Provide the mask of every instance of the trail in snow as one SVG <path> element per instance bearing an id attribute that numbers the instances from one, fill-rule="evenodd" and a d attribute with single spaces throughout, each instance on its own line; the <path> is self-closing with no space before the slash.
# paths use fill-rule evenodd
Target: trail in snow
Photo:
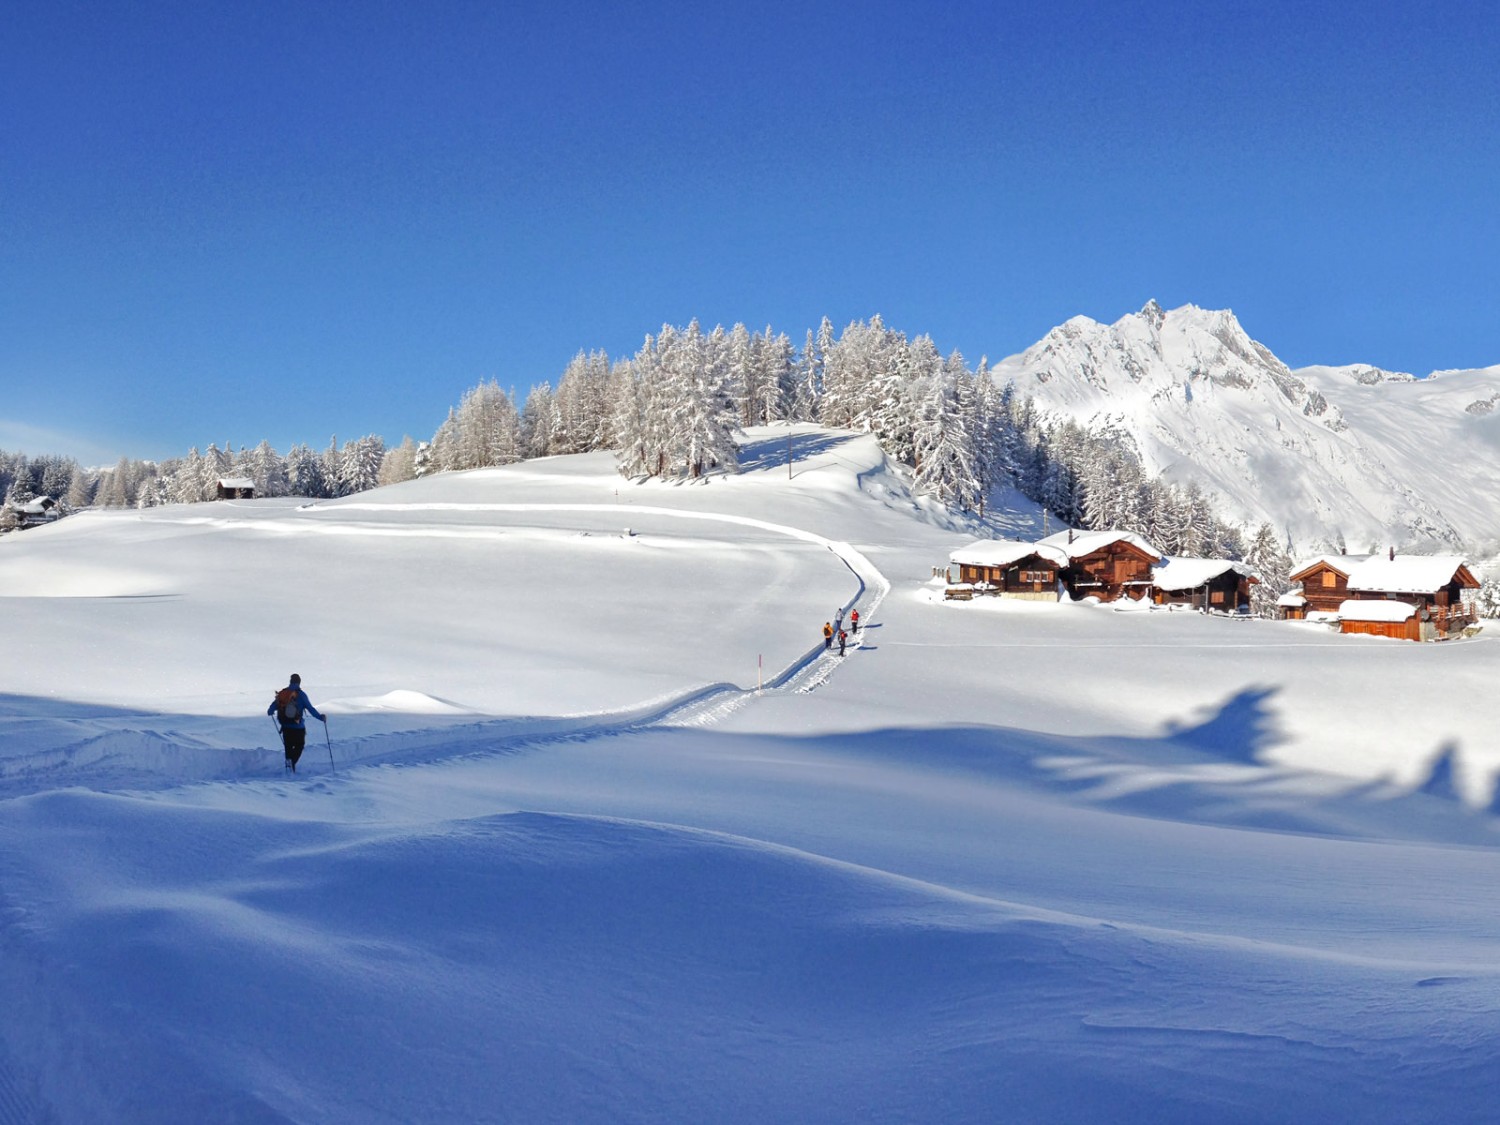
<path id="1" fill-rule="evenodd" d="M 568 717 L 491 720 L 417 731 L 338 739 L 331 748 L 333 761 L 353 765 L 412 763 L 483 754 L 518 752 L 554 743 L 636 732 L 654 727 L 701 727 L 716 724 L 761 693 L 809 693 L 826 683 L 844 658 L 817 643 L 755 689 L 722 682 L 611 712 Z M 269 746 L 214 748 L 192 734 L 160 729 L 163 715 L 138 712 L 114 712 L 96 719 L 71 722 L 75 737 L 15 759 L 0 759 L 0 778 L 10 796 L 44 790 L 65 774 L 70 783 L 121 789 L 264 777 L 280 763 L 281 751 L 273 729 L 268 737 Z M 730 514 L 686 512 L 673 508 L 636 506 L 632 512 L 753 527 L 824 547 L 839 558 L 858 582 L 856 592 L 841 607 L 842 616 L 860 605 L 865 626 L 873 624 L 891 583 L 855 546 L 783 524 Z M 536 512 L 617 511 L 609 505 L 481 504 L 343 504 L 336 511 L 389 509 Z M 283 520 L 246 524 L 207 516 L 164 522 L 222 525 L 278 532 Z M 317 753 L 318 731 L 310 731 L 303 773 L 334 766 Z M 849 656 L 860 648 L 862 630 L 850 636 Z M 339 526 L 343 533 L 359 533 L 361 524 Z"/>

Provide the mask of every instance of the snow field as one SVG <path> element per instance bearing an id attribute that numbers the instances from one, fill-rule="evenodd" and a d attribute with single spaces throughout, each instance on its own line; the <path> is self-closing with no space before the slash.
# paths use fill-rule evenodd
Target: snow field
<path id="1" fill-rule="evenodd" d="M 396 486 L 349 502 L 199 506 L 71 520 L 0 543 L 0 596 L 15 641 L 0 656 L 0 964 L 0 1125 L 21 1121 L 613 1122 L 920 1121 L 1444 1121 L 1485 1119 L 1498 1095 L 1496 845 L 1486 684 L 1500 652 L 1489 638 L 1434 647 L 1334 636 L 1315 628 L 1083 606 L 942 602 L 930 571 L 973 532 L 914 502 L 867 437 L 809 436 L 805 458 L 694 487 L 623 485 L 602 458 L 565 458 Z M 264 706 L 293 667 L 330 720 L 337 775 L 313 724 L 301 774 L 283 778 Z M 820 623 L 857 599 L 868 626 L 844 660 L 822 654 Z M 53 571 L 72 574 L 70 596 L 48 596 Z M 753 693 L 757 655 L 771 685 Z M 750 448 L 785 446 L 773 429 Z"/>

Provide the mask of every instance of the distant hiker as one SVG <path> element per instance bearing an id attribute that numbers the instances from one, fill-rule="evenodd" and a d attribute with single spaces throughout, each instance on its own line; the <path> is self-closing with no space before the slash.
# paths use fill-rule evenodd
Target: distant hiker
<path id="1" fill-rule="evenodd" d="M 844 610 L 841 608 L 836 611 L 835 617 L 833 622 L 833 626 L 835 633 L 843 630 L 843 620 Z"/>
<path id="2" fill-rule="evenodd" d="M 851 616 L 851 623 L 852 631 L 857 633 L 859 628 L 860 617 L 858 609 L 853 609 Z"/>
<path id="3" fill-rule="evenodd" d="M 305 745 L 306 733 L 304 715 L 309 714 L 326 724 L 326 717 L 317 710 L 301 687 L 300 675 L 294 673 L 290 677 L 288 686 L 277 692 L 267 712 L 276 719 L 283 741 L 287 768 L 294 772 Z"/>
<path id="4" fill-rule="evenodd" d="M 830 649 L 834 635 L 834 630 L 831 623 L 825 622 L 823 629 L 823 633 L 825 644 L 825 650 Z"/>
<path id="5" fill-rule="evenodd" d="M 844 657 L 847 641 L 847 632 L 840 630 L 838 634 L 839 646 L 839 655 Z"/>

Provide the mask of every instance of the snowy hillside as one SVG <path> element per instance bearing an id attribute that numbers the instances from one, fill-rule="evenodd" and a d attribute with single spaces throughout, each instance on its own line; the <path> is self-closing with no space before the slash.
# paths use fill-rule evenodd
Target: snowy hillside
<path id="1" fill-rule="evenodd" d="M 1288 369 L 1268 348 L 1250 338 L 1231 313 L 1186 306 L 1166 312 L 1153 302 L 1109 326 L 1078 316 L 994 369 L 999 380 L 1011 380 L 1047 414 L 1095 426 L 1112 425 L 1131 435 L 1147 469 L 1182 485 L 1194 480 L 1219 498 L 1224 517 L 1254 526 L 1267 519 L 1305 552 L 1344 540 L 1352 551 L 1387 545 L 1455 548 L 1487 556 L 1500 544 L 1500 415 L 1500 367 L 1468 372 L 1443 372 L 1423 381 L 1366 367 Z"/>
<path id="2" fill-rule="evenodd" d="M 0 541 L 0 997 L 0 1123 L 819 1122 L 1444 1122 L 1488 1119 L 1499 1094 L 1500 920 L 1494 693 L 1500 646 L 1489 634 L 1437 646 L 1336 635 L 1314 626 L 1091 605 L 944 601 L 932 570 L 976 534 L 916 500 L 868 436 L 800 427 L 751 431 L 738 478 L 625 484 L 601 454 L 430 478 L 334 502 L 250 501 L 89 514 Z M 319 709 L 300 774 L 285 776 L 266 705 L 294 669 Z M 823 652 L 821 624 L 855 605 L 864 619 L 844 658 Z M 997 538 L 1036 535 L 1033 512 L 1018 508 L 984 530 Z"/>

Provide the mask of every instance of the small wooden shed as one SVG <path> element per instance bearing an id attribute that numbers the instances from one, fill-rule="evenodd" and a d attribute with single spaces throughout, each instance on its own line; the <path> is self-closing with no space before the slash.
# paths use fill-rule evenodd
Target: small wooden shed
<path id="1" fill-rule="evenodd" d="M 254 499 L 256 490 L 254 482 L 250 478 L 240 477 L 219 478 L 217 482 L 216 499 L 222 500 L 229 499 Z"/>
<path id="2" fill-rule="evenodd" d="M 1347 634 L 1371 635 L 1418 641 L 1423 639 L 1423 623 L 1416 605 L 1395 600 L 1359 599 L 1348 599 L 1339 606 L 1340 632 Z"/>

